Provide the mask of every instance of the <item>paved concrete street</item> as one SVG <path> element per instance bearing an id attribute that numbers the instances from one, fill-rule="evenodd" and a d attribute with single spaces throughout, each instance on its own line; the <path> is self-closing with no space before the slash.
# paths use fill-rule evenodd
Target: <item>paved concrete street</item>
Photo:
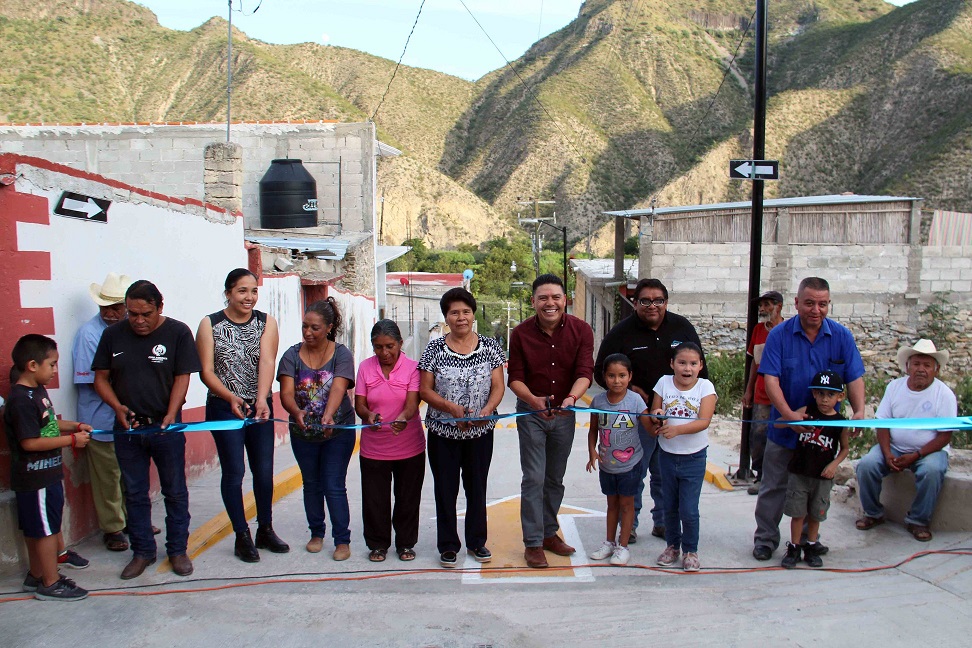
<path id="1" fill-rule="evenodd" d="M 585 555 L 604 539 L 604 500 L 595 474 L 585 473 L 587 428 L 582 418 L 577 429 L 561 519 L 566 539 L 579 549 L 570 567 L 541 571 L 514 571 L 523 566 L 518 519 L 519 467 L 517 439 L 512 420 L 497 430 L 490 480 L 490 544 L 495 556 L 485 571 L 469 559 L 462 570 L 441 570 L 437 561 L 431 475 L 424 487 L 418 558 L 412 563 L 401 563 L 392 551 L 384 564 L 369 563 L 360 530 L 360 484 L 357 457 L 353 458 L 348 480 L 352 514 L 352 558 L 345 562 L 332 561 L 330 538 L 323 553 L 312 555 L 303 550 L 308 537 L 299 488 L 279 501 L 274 508 L 274 528 L 293 547 L 289 554 L 275 555 L 263 550 L 259 564 L 244 564 L 233 556 L 233 536 L 227 537 L 195 558 L 195 573 L 186 580 L 152 567 L 136 581 L 124 582 L 117 578 L 131 554 L 106 552 L 96 537 L 76 548 L 92 562 L 90 568 L 67 575 L 99 594 L 79 603 L 47 603 L 31 600 L 0 602 L 0 636 L 5 647 L 50 645 L 93 646 L 375 646 L 602 646 L 606 645 L 761 646 L 876 646 L 916 641 L 935 646 L 967 646 L 972 627 L 972 555 L 931 555 L 892 569 L 862 573 L 778 569 L 779 553 L 768 565 L 751 559 L 754 498 L 742 490 L 725 493 L 706 483 L 702 496 L 701 573 L 662 572 L 653 566 L 664 542 L 648 535 L 649 525 L 631 548 L 631 564 L 624 568 L 591 565 Z M 932 543 L 918 544 L 902 527 L 890 523 L 865 533 L 855 530 L 856 502 L 834 504 L 822 535 L 831 550 L 824 567 L 845 570 L 869 569 L 896 563 L 919 551 L 972 547 L 972 533 L 937 533 Z M 190 485 L 193 531 L 222 511 L 218 470 Z M 20 596 L 21 573 L 0 577 L 0 599 Z M 713 444 L 709 460 L 722 466 L 736 460 L 731 449 Z M 278 473 L 295 463 L 288 445 L 277 449 Z M 163 506 L 154 504 L 155 524 L 163 526 Z M 499 410 L 511 413 L 514 402 L 509 395 Z"/>

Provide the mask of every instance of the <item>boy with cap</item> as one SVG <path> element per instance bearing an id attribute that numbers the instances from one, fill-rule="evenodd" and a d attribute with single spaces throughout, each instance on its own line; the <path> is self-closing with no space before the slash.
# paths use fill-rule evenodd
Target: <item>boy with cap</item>
<path id="1" fill-rule="evenodd" d="M 791 541 L 787 543 L 787 550 L 781 564 L 785 568 L 794 568 L 800 560 L 802 551 L 805 562 L 812 567 L 821 567 L 823 563 L 816 549 L 820 523 L 826 519 L 834 476 L 839 465 L 849 453 L 849 427 L 790 425 L 798 433 L 797 444 L 788 467 L 789 477 L 783 513 L 791 518 Z M 808 405 L 794 412 L 810 421 L 847 420 L 838 410 L 844 397 L 843 383 L 839 375 L 832 371 L 824 371 L 816 374 L 811 381 L 810 387 L 812 398 Z M 801 546 L 800 542 L 805 520 L 807 543 Z"/>

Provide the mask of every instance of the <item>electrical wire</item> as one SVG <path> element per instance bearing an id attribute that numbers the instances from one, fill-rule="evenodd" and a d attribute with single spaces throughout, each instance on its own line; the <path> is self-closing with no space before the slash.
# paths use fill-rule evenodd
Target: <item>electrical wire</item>
<path id="1" fill-rule="evenodd" d="M 732 71 L 732 67 L 740 49 L 750 31 L 755 18 L 755 10 L 750 18 L 744 31 L 729 61 L 722 79 L 715 93 L 700 120 L 689 139 L 689 144 L 688 149 L 690 152 L 696 142 L 695 138 L 709 114 L 723 87 L 727 78 Z"/>
<path id="2" fill-rule="evenodd" d="M 525 573 L 535 573 L 535 569 L 524 567 L 476 567 L 472 568 L 443 568 L 376 570 L 352 570 L 341 572 L 297 572 L 271 575 L 188 579 L 159 584 L 93 589 L 89 590 L 90 597 L 123 596 L 153 596 L 210 592 L 249 587 L 282 584 L 303 584 L 337 582 L 356 582 L 408 576 L 421 576 L 438 574 Z M 676 569 L 637 564 L 619 566 L 603 563 L 557 566 L 552 565 L 544 571 L 551 572 L 571 570 L 580 568 L 603 569 L 631 569 L 675 576 L 693 577 L 710 575 L 743 574 L 783 571 L 792 572 L 821 572 L 841 574 L 862 574 L 894 570 L 918 559 L 934 555 L 953 555 L 972 556 L 972 546 L 958 548 L 920 551 L 895 563 L 857 568 L 819 568 L 799 567 L 791 570 L 778 566 L 752 567 L 704 567 L 698 572 L 686 572 Z M 0 604 L 34 599 L 31 594 L 20 592 L 1 592 Z M 188 583 L 209 583 L 215 581 L 222 584 L 189 588 L 183 586 Z M 168 585 L 178 585 L 178 588 L 167 589 Z"/>
<path id="3" fill-rule="evenodd" d="M 231 9 L 237 12 L 244 16 L 251 16 L 255 14 L 259 9 L 262 5 L 263 0 L 259 0 L 255 9 L 248 13 L 245 12 L 243 6 L 243 0 L 239 0 L 240 5 L 240 9 Z"/>
<path id="4" fill-rule="evenodd" d="M 415 30 L 425 4 L 425 0 L 422 0 L 411 29 L 409 33 L 401 55 L 394 69 L 391 77 L 382 96 L 371 117 L 373 123 L 388 93 L 401 65 L 411 38 Z"/>
<path id="5" fill-rule="evenodd" d="M 541 40 L 542 34 L 542 30 L 543 8 L 543 0 L 540 0 L 540 10 L 539 15 L 538 28 L 537 41 Z"/>
<path id="6" fill-rule="evenodd" d="M 469 8 L 464 0 L 458 0 L 464 8 L 506 63 L 506 65 L 516 77 L 527 93 L 528 95 L 532 94 L 532 98 L 555 126 L 569 146 L 583 163 L 588 164 L 587 160 L 574 144 L 566 132 L 560 124 L 551 114 L 519 73 Z"/>
<path id="7" fill-rule="evenodd" d="M 249 13 L 243 10 L 243 0 L 240 0 L 240 9 L 233 9 L 233 0 L 230 0 L 230 10 L 238 13 L 245 16 L 251 16 L 260 10 L 263 5 L 263 0 L 257 3 L 256 9 L 255 9 Z"/>

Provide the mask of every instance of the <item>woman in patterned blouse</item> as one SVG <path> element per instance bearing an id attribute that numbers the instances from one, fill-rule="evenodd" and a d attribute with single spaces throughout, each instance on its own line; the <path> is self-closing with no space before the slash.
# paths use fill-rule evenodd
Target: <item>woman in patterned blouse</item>
<path id="1" fill-rule="evenodd" d="M 492 456 L 494 420 L 475 420 L 494 414 L 504 394 L 503 366 L 505 359 L 502 349 L 494 339 L 479 335 L 474 331 L 476 299 L 462 287 L 446 291 L 439 302 L 449 330 L 447 334 L 430 342 L 419 362 L 421 398 L 428 404 L 426 419 L 428 455 L 434 481 L 437 522 L 437 544 L 442 567 L 455 567 L 461 544 L 457 530 L 456 504 L 461 476 L 467 502 L 465 518 L 465 540 L 468 552 L 478 563 L 490 562 L 491 554 L 487 547 L 486 491 L 488 471 Z"/>
<path id="2" fill-rule="evenodd" d="M 283 354 L 277 372 L 281 387 L 281 403 L 290 415 L 291 445 L 302 475 L 304 506 L 311 538 L 306 547 L 308 552 L 317 553 L 322 550 L 326 530 L 325 505 L 331 518 L 331 533 L 335 548 L 332 555 L 334 560 L 347 560 L 350 556 L 350 515 L 346 483 L 347 471 L 356 441 L 356 431 L 341 426 L 354 425 L 354 410 L 347 392 L 355 385 L 354 363 L 351 351 L 344 345 L 336 342 L 336 337 L 341 328 L 342 318 L 333 297 L 311 303 L 305 311 L 302 324 L 303 342 L 294 345 Z"/>
<path id="3" fill-rule="evenodd" d="M 238 268 L 228 274 L 224 283 L 225 308 L 202 319 L 197 330 L 196 343 L 202 365 L 201 378 L 209 390 L 206 406 L 206 420 L 225 420 L 252 417 L 262 421 L 237 430 L 212 431 L 222 471 L 221 492 L 225 507 L 236 534 L 235 555 L 245 562 L 256 562 L 261 560 L 257 548 L 265 548 L 275 553 L 287 553 L 290 547 L 273 532 L 272 519 L 274 425 L 266 419 L 272 418 L 271 388 L 278 343 L 277 324 L 273 317 L 255 309 L 258 298 L 257 278 L 248 269 Z M 243 506 L 244 447 L 249 460 L 257 509 L 258 524 L 255 544 L 251 537 Z"/>

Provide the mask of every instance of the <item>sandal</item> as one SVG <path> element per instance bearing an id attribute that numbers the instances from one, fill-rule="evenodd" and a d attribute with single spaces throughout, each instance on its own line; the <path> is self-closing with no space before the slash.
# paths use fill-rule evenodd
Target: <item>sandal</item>
<path id="1" fill-rule="evenodd" d="M 386 556 L 387 550 L 383 549 L 372 549 L 369 555 L 369 560 L 372 562 L 381 562 L 385 560 Z"/>
<path id="2" fill-rule="evenodd" d="M 401 561 L 411 561 L 416 558 L 416 554 L 412 548 L 402 548 L 398 550 L 398 556 Z"/>
<path id="3" fill-rule="evenodd" d="M 932 538 L 932 534 L 927 526 L 909 523 L 906 527 L 909 532 L 911 533 L 915 540 L 922 542 L 929 542 Z"/>
<path id="4" fill-rule="evenodd" d="M 124 534 L 119 531 L 111 533 L 105 533 L 103 536 L 103 541 L 107 550 L 118 552 L 129 550 L 129 544 Z"/>
<path id="5" fill-rule="evenodd" d="M 856 521 L 855 525 L 858 530 L 865 531 L 873 528 L 885 522 L 885 517 L 876 518 L 865 515 Z"/>

